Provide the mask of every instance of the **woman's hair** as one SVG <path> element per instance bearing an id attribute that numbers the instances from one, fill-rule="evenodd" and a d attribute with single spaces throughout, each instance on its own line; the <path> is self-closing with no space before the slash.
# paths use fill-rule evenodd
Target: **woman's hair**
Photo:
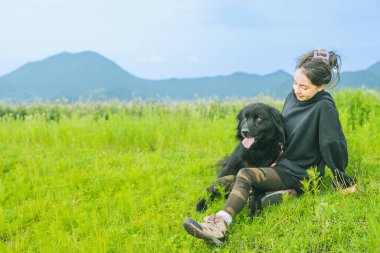
<path id="1" fill-rule="evenodd" d="M 338 84 L 340 80 L 340 76 L 341 60 L 340 56 L 333 51 L 328 52 L 322 48 L 318 50 L 313 50 L 301 56 L 297 61 L 296 69 L 303 69 L 303 73 L 309 78 L 312 84 L 319 86 L 326 84 L 326 88 L 333 88 Z"/>

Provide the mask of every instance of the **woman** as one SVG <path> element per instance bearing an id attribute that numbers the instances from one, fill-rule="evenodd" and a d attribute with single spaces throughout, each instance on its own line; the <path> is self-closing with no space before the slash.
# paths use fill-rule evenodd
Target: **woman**
<path id="1" fill-rule="evenodd" d="M 205 218 L 204 224 L 191 219 L 186 219 L 183 225 L 187 232 L 191 235 L 219 246 L 223 245 L 227 228 L 237 214 L 242 210 L 248 199 L 251 190 L 270 191 L 277 191 L 271 196 L 276 199 L 279 194 L 285 193 L 287 189 L 295 189 L 301 193 L 301 180 L 308 178 L 307 171 L 310 167 L 316 167 L 323 176 L 325 164 L 331 169 L 335 178 L 334 182 L 338 186 L 345 188 L 354 184 L 354 180 L 345 174 L 344 170 L 348 163 L 348 156 L 346 140 L 344 136 L 336 107 L 333 98 L 325 89 L 333 87 L 340 77 L 340 57 L 333 51 L 328 52 L 323 49 L 310 51 L 299 58 L 294 76 L 293 90 L 286 99 L 282 112 L 284 120 L 286 135 L 286 146 L 284 151 L 280 156 L 275 164 L 267 168 L 244 168 L 239 171 L 233 188 L 222 210 Z"/>

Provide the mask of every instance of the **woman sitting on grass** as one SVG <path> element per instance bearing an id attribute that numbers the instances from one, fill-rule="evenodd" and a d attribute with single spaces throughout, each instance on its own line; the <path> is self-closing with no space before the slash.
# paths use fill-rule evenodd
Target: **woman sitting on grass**
<path id="1" fill-rule="evenodd" d="M 244 168 L 239 171 L 233 188 L 222 210 L 205 218 L 205 222 L 201 223 L 191 219 L 186 219 L 183 224 L 184 227 L 189 234 L 208 243 L 212 243 L 219 246 L 223 245 L 227 228 L 237 214 L 242 210 L 250 195 L 250 191 L 255 189 L 266 192 L 271 191 L 276 191 L 265 197 L 269 198 L 278 199 L 284 194 L 288 194 L 288 189 L 294 189 L 298 192 L 302 192 L 300 181 L 308 178 L 307 169 L 316 166 L 322 176 L 326 164 L 333 173 L 335 186 L 346 188 L 354 185 L 354 180 L 343 172 L 348 164 L 348 156 L 346 140 L 344 136 L 335 103 L 331 95 L 324 88 L 330 88 L 340 81 L 340 56 L 332 51 L 328 52 L 323 49 L 310 51 L 298 59 L 294 76 L 293 90 L 287 97 L 283 107 L 282 114 L 284 118 L 286 137 L 285 149 L 278 159 L 277 163 L 267 168 Z"/>

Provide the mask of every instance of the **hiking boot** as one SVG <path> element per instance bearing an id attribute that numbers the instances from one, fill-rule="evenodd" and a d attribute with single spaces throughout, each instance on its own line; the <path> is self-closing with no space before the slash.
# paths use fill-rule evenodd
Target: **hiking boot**
<path id="1" fill-rule="evenodd" d="M 261 202 L 261 204 L 263 208 L 269 205 L 275 205 L 281 202 L 282 202 L 284 196 L 286 195 L 293 196 L 297 196 L 297 192 L 293 189 L 288 189 L 290 190 L 286 190 L 271 192 L 267 193 L 266 195 L 262 197 Z"/>
<path id="2" fill-rule="evenodd" d="M 204 218 L 205 223 L 200 223 L 194 220 L 189 218 L 184 221 L 183 225 L 186 231 L 191 235 L 197 238 L 203 239 L 207 243 L 211 243 L 217 246 L 221 246 L 224 244 L 225 236 L 227 229 L 227 224 L 222 217 L 214 214 Z"/>

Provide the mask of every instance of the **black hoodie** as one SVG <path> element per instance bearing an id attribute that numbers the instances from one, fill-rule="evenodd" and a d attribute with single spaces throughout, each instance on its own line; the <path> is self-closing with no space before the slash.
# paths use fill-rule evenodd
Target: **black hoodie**
<path id="1" fill-rule="evenodd" d="M 323 176 L 326 163 L 333 172 L 337 170 L 343 173 L 348 163 L 348 156 L 346 139 L 343 133 L 341 124 L 339 119 L 339 115 L 332 97 L 328 92 L 322 90 L 306 101 L 299 101 L 292 91 L 287 97 L 282 112 L 284 119 L 286 138 L 285 150 L 276 162 L 279 167 L 285 167 L 288 172 L 300 180 L 307 178 L 307 174 L 306 170 L 313 166 L 317 166 L 319 171 Z"/>

